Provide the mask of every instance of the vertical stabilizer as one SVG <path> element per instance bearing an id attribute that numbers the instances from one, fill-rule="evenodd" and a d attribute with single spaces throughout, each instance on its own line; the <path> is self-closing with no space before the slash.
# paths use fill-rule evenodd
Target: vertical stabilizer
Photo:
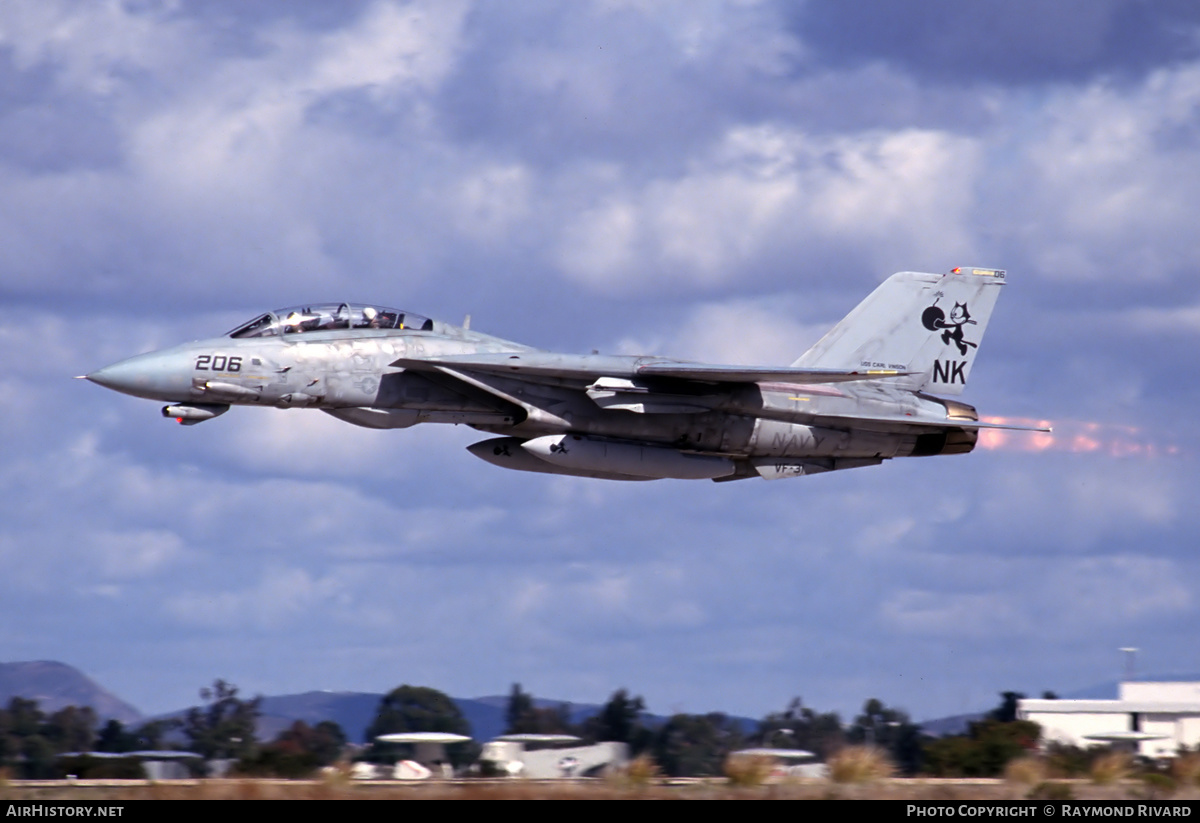
<path id="1" fill-rule="evenodd" d="M 894 273 L 808 351 L 794 363 L 794 367 L 895 369 L 916 373 L 896 379 L 890 386 L 954 396 L 963 391 L 1006 274 L 1003 270 L 961 266 L 944 275 L 912 272 Z"/>

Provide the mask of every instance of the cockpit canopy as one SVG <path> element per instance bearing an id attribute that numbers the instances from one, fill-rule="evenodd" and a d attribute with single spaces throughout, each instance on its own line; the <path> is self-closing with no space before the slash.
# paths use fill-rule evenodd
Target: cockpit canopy
<path id="1" fill-rule="evenodd" d="M 286 335 L 317 331 L 328 331 L 348 329 L 407 329 L 429 331 L 433 330 L 433 321 L 423 316 L 381 306 L 351 303 L 329 303 L 289 307 L 269 312 L 237 327 L 227 334 L 233 338 L 250 338 Z"/>

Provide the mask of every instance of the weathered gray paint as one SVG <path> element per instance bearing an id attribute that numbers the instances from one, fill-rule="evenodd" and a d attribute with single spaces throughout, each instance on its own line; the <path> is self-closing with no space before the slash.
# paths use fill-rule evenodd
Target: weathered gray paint
<path id="1" fill-rule="evenodd" d="M 965 269 L 942 275 L 907 272 L 893 275 L 791 367 L 714 366 L 652 357 L 554 354 L 434 320 L 419 328 L 293 328 L 272 313 L 270 336 L 213 338 L 127 359 L 86 376 L 95 383 L 135 396 L 169 402 L 163 413 L 189 426 L 217 416 L 234 404 L 320 409 L 343 421 L 368 428 L 403 428 L 426 422 L 462 424 L 503 436 L 472 445 L 470 451 L 488 462 L 511 469 L 613 479 L 705 478 L 727 480 L 758 476 L 774 479 L 877 464 L 895 457 L 963 453 L 972 450 L 981 424 L 973 407 L 924 393 L 961 393 L 1005 276 L 996 269 Z"/>

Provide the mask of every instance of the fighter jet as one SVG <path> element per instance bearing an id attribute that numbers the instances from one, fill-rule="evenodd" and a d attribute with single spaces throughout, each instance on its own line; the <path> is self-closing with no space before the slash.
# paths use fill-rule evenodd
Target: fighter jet
<path id="1" fill-rule="evenodd" d="M 376 304 L 334 303 L 290 307 L 262 314 L 221 336 L 130 358 L 85 375 L 92 382 L 133 396 L 167 402 L 161 413 L 187 426 L 215 418 L 234 405 L 318 409 L 340 420 L 372 429 L 406 428 L 419 423 L 463 424 L 498 436 L 470 445 L 468 451 L 488 462 L 509 469 L 614 480 L 786 478 L 875 465 L 892 458 L 970 453 L 982 428 L 1027 428 L 982 422 L 973 406 L 937 395 L 958 396 L 965 387 L 1006 274 L 1000 269 L 961 267 L 944 274 L 903 272 L 892 275 L 790 367 L 712 365 L 653 356 L 579 355 L 548 352 L 444 322 Z M 738 334 L 738 319 L 734 316 L 720 333 Z"/>

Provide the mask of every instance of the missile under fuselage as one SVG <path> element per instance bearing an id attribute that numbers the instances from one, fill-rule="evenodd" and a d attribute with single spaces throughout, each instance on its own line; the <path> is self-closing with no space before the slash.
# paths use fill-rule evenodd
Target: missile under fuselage
<path id="1" fill-rule="evenodd" d="M 648 478 L 709 479 L 732 474 L 737 470 L 732 460 L 723 457 L 688 454 L 669 448 L 604 440 L 577 435 L 546 435 L 522 443 L 523 449 L 539 458 L 562 468 L 609 472 Z"/>
<path id="2" fill-rule="evenodd" d="M 175 419 L 183 425 L 192 425 L 212 419 L 228 411 L 230 405 L 222 404 L 198 404 L 176 404 L 165 406 L 162 410 L 163 417 Z"/>
<path id="3" fill-rule="evenodd" d="M 501 437 L 478 442 L 468 447 L 468 451 L 487 462 L 502 468 L 523 471 L 616 480 L 633 481 L 651 480 L 656 478 L 599 471 L 571 470 L 540 459 L 522 448 L 525 440 L 515 437 Z"/>

